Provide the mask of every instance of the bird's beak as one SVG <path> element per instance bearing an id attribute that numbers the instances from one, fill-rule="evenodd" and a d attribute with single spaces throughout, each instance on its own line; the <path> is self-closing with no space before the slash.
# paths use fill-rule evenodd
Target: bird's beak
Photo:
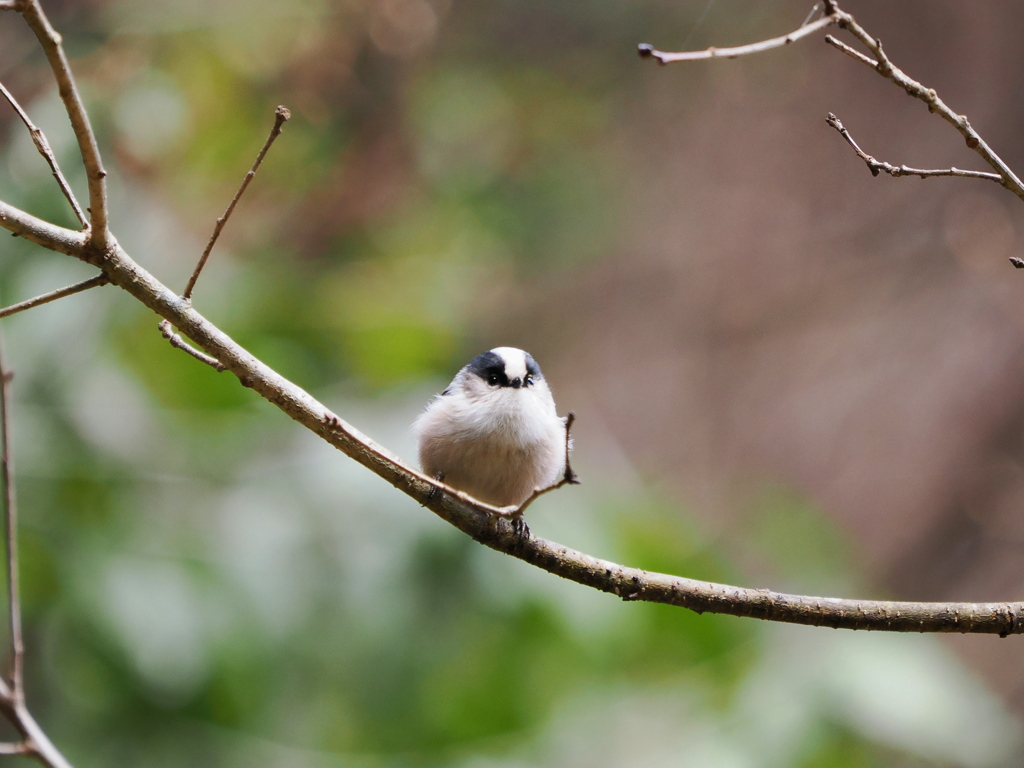
<path id="1" fill-rule="evenodd" d="M 522 387 L 522 382 L 521 378 L 517 377 L 510 380 L 509 383 L 510 386 L 517 389 Z"/>

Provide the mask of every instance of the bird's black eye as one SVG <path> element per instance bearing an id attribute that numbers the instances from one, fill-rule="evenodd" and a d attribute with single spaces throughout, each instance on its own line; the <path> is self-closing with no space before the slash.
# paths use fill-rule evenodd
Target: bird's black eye
<path id="1" fill-rule="evenodd" d="M 488 383 L 493 386 L 498 384 L 500 380 L 499 376 L 496 374 L 492 374 L 488 376 Z"/>
<path id="2" fill-rule="evenodd" d="M 533 376 L 528 374 L 524 379 L 524 385 L 527 386 L 534 384 L 534 378 Z"/>

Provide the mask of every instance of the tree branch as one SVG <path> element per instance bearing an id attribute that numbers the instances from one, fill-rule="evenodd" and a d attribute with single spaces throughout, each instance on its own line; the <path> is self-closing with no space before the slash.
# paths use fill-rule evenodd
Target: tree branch
<path id="1" fill-rule="evenodd" d="M 3 487 L 8 591 L 9 625 L 12 647 L 12 662 L 10 675 L 12 700 L 16 703 L 24 701 L 23 672 L 23 661 L 24 651 L 20 604 L 18 556 L 16 539 L 17 523 L 17 510 L 13 479 L 13 459 L 10 443 L 10 384 L 14 374 L 8 370 L 5 360 L 2 339 L 0 339 L 0 481 Z"/>
<path id="2" fill-rule="evenodd" d="M 211 237 L 194 270 L 182 295 L 184 299 L 190 300 L 195 285 L 223 228 L 239 200 L 254 176 L 271 146 L 282 130 L 283 125 L 291 116 L 290 110 L 283 106 L 278 106 L 275 112 L 275 122 L 265 143 L 223 215 L 217 221 Z"/>
<path id="3" fill-rule="evenodd" d="M 182 339 L 181 336 L 173 332 L 171 324 L 168 320 L 163 320 L 157 325 L 163 337 L 168 340 L 171 345 L 200 361 L 212 367 L 218 372 L 222 372 L 226 370 L 225 366 L 215 359 L 197 350 Z"/>
<path id="4" fill-rule="evenodd" d="M 72 768 L 40 728 L 28 710 L 25 701 L 23 678 L 24 649 L 19 588 L 19 574 L 17 540 L 17 511 L 13 477 L 13 459 L 10 442 L 10 383 L 14 375 L 6 366 L 2 343 L 0 343 L 0 480 L 3 486 L 9 614 L 9 622 L 12 646 L 12 664 L 10 684 L 0 675 L 0 711 L 21 735 L 24 741 L 17 744 L 4 744 L 3 753 L 31 756 L 50 768 Z"/>
<path id="5" fill-rule="evenodd" d="M 49 62 L 57 83 L 60 97 L 64 104 L 80 149 L 87 175 L 90 201 L 89 211 L 91 219 L 90 245 L 100 251 L 106 247 L 109 239 L 107 197 L 105 178 L 107 174 L 103 167 L 97 143 L 86 110 L 79 94 L 66 56 L 62 46 L 62 38 L 53 28 L 37 0 L 20 0 L 17 7 L 36 36 Z"/>
<path id="6" fill-rule="evenodd" d="M 568 484 L 580 484 L 580 480 L 571 467 L 570 456 L 572 442 L 571 437 L 571 429 L 576 417 L 574 412 L 570 412 L 565 418 L 565 469 L 561 478 L 553 484 L 544 488 L 535 489 L 530 496 L 511 512 L 510 516 L 516 519 L 521 519 L 526 510 L 538 497 L 559 489 Z"/>
<path id="7" fill-rule="evenodd" d="M 927 105 L 930 112 L 936 113 L 953 126 L 964 138 L 968 147 L 976 151 L 997 174 L 997 181 L 1024 201 L 1024 184 L 971 126 L 966 116 L 957 114 L 940 99 L 935 90 L 927 87 L 907 75 L 890 61 L 884 51 L 880 40 L 872 36 L 858 24 L 852 15 L 842 10 L 835 0 L 826 0 L 825 14 L 816 21 L 805 25 L 788 35 L 734 48 L 710 48 L 703 51 L 668 53 L 658 51 L 646 44 L 639 46 L 639 54 L 644 58 L 655 58 L 662 64 L 680 61 L 714 58 L 734 58 L 741 55 L 754 54 L 786 45 L 833 24 L 850 33 L 870 50 L 876 58 L 872 59 L 829 35 L 825 37 L 827 43 L 869 67 Z M 990 178 L 977 172 L 959 173 L 944 173 L 926 172 L 930 175 L 951 175 Z M 905 175 L 922 175 L 912 171 Z"/>
<path id="8" fill-rule="evenodd" d="M 696 51 L 669 53 L 657 50 L 648 44 L 638 45 L 638 53 L 643 58 L 653 58 L 663 65 L 675 62 L 719 58 L 726 58 L 730 59 L 762 52 L 791 44 L 837 22 L 835 16 L 827 15 L 816 21 L 805 25 L 786 35 L 738 47 L 726 48 L 711 47 L 701 51 Z"/>
<path id="9" fill-rule="evenodd" d="M 671 575 L 650 572 L 603 560 L 537 537 L 519 535 L 511 522 L 494 516 L 506 512 L 481 503 L 417 471 L 334 414 L 312 396 L 261 362 L 130 258 L 115 241 L 102 255 L 87 247 L 80 234 L 65 230 L 50 246 L 102 268 L 112 282 L 171 323 L 205 353 L 220 362 L 246 386 L 335 447 L 482 544 L 572 581 L 628 599 L 671 604 L 694 610 L 816 626 L 895 631 L 982 633 L 1005 635 L 1024 632 L 1024 603 L 926 603 L 865 601 L 791 595 L 699 581 Z M 37 242 L 46 240 L 53 226 L 27 216 L 7 214 L 0 223 Z"/>
<path id="10" fill-rule="evenodd" d="M 966 170 L 956 168 L 928 170 L 911 168 L 905 165 L 895 166 L 887 162 L 879 161 L 862 150 L 836 115 L 830 112 L 825 121 L 832 127 L 836 129 L 865 163 L 873 175 L 877 177 L 880 172 L 884 172 L 894 177 L 909 176 L 917 176 L 924 178 L 943 176 L 951 176 L 967 178 L 979 178 L 994 181 L 1002 185 L 1002 178 L 996 173 Z"/>
<path id="11" fill-rule="evenodd" d="M 103 273 L 94 277 L 64 288 L 50 292 L 16 304 L 0 309 L 0 318 L 6 317 L 92 288 L 108 284 L 110 279 Z"/>
<path id="12" fill-rule="evenodd" d="M 260 361 L 194 309 L 189 300 L 174 293 L 132 259 L 112 237 L 97 241 L 95 230 L 88 236 L 46 222 L 0 201 L 0 226 L 47 248 L 73 256 L 102 269 L 110 281 L 177 328 L 191 342 L 270 403 L 332 445 L 479 542 L 574 582 L 629 599 L 677 605 L 699 612 L 712 612 L 806 625 L 868 630 L 1008 634 L 1024 633 L 1024 603 L 933 603 L 866 601 L 792 595 L 700 581 L 628 567 L 594 557 L 526 533 L 509 520 L 496 516 L 507 512 L 482 503 L 420 473 L 338 417 L 302 389 Z M 702 58 L 755 52 L 783 45 L 840 20 L 853 21 L 832 2 L 826 2 L 826 16 L 787 36 L 743 49 L 720 49 L 718 53 L 703 52 Z M 78 134 L 90 173 L 90 194 L 95 200 L 102 176 L 92 173 L 101 167 L 86 120 L 86 132 Z M 70 114 L 81 108 L 73 89 L 60 89 Z M 3 696 L 7 684 L 0 680 L 0 708 L 7 712 L 11 702 Z M 41 18 L 35 0 L 25 0 L 29 7 Z M 66 66 L 54 70 L 70 81 Z"/>
<path id="13" fill-rule="evenodd" d="M 0 712 L 14 727 L 22 737 L 20 754 L 33 757 L 42 764 L 51 768 L 72 768 L 71 764 L 53 744 L 28 710 L 23 702 L 15 702 L 5 681 L 0 680 Z"/>
<path id="14" fill-rule="evenodd" d="M 884 51 L 880 40 L 873 37 L 856 22 L 853 16 L 839 9 L 838 5 L 832 3 L 831 13 L 840 28 L 848 31 L 859 40 L 873 53 L 877 60 L 873 65 L 868 57 L 863 57 L 862 62 L 874 69 L 881 75 L 927 105 L 930 112 L 936 113 L 949 123 L 963 136 L 968 147 L 978 153 L 999 176 L 1001 184 L 1024 201 L 1024 184 L 971 126 L 966 116 L 957 114 L 942 101 L 934 90 L 911 78 L 891 62 Z"/>
<path id="15" fill-rule="evenodd" d="M 63 194 L 68 201 L 83 228 L 90 226 L 66 179 L 60 170 L 49 143 L 41 129 L 35 126 L 24 110 L 5 86 L 0 82 L 0 92 L 16 112 L 28 130 L 37 149 L 46 161 Z"/>

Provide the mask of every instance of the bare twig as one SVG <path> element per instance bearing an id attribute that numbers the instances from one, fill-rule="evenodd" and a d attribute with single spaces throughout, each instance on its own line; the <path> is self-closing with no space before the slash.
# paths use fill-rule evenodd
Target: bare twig
<path id="1" fill-rule="evenodd" d="M 996 173 L 966 170 L 956 168 L 928 170 L 911 168 L 905 165 L 895 166 L 887 162 L 879 161 L 862 150 L 835 114 L 829 112 L 826 121 L 829 125 L 836 129 L 865 163 L 873 175 L 877 176 L 880 172 L 884 172 L 894 177 L 909 176 L 917 176 L 923 178 L 946 176 L 987 179 L 1002 184 L 1002 178 Z"/>
<path id="2" fill-rule="evenodd" d="M 12 647 L 12 664 L 10 672 L 10 683 L 0 675 L 0 712 L 22 736 L 22 743 L 3 743 L 0 754 L 19 754 L 34 757 L 43 764 L 52 768 L 71 768 L 66 760 L 45 735 L 27 709 L 25 702 L 23 675 L 24 649 L 19 586 L 19 565 L 17 543 L 17 509 L 13 478 L 13 458 L 10 434 L 10 383 L 14 376 L 5 363 L 2 341 L 0 337 L 0 481 L 3 487 L 8 593 L 9 623 Z"/>
<path id="3" fill-rule="evenodd" d="M 52 768 L 72 768 L 71 764 L 53 744 L 28 710 L 23 701 L 15 702 L 7 683 L 0 678 L 0 712 L 14 727 L 22 737 L 20 744 L 6 744 L 13 751 L 6 754 L 20 754 L 32 757 L 45 766 Z"/>
<path id="4" fill-rule="evenodd" d="M 35 126 L 24 110 L 5 86 L 0 82 L 0 93 L 11 105 L 27 128 L 37 149 L 49 165 L 52 173 L 65 197 L 68 201 L 83 228 L 89 227 L 88 222 L 66 179 L 60 170 L 51 148 L 42 130 Z"/>
<path id="5" fill-rule="evenodd" d="M 555 483 L 543 489 L 535 489 L 531 495 L 509 514 L 514 518 L 521 518 L 527 508 L 538 498 L 543 495 L 556 490 L 568 484 L 579 484 L 580 480 L 572 468 L 570 462 L 571 442 L 571 428 L 576 418 L 574 412 L 570 412 L 565 419 L 565 469 L 562 477 Z"/>
<path id="6" fill-rule="evenodd" d="M 275 113 L 275 122 L 265 143 L 252 166 L 228 206 L 224 214 L 217 221 L 210 239 L 182 295 L 183 299 L 190 300 L 195 285 L 223 228 L 239 200 L 254 176 L 271 146 L 282 130 L 283 125 L 291 116 L 290 110 L 283 106 L 277 106 Z"/>
<path id="7" fill-rule="evenodd" d="M 91 221 L 89 240 L 90 246 L 97 251 L 102 251 L 107 247 L 109 239 L 107 194 L 105 179 L 107 174 L 103 167 L 96 139 L 75 82 L 62 45 L 62 38 L 53 28 L 37 0 L 20 0 L 16 5 L 41 44 L 56 79 L 60 96 L 67 112 L 82 155 L 87 176 L 90 201 L 89 210 Z"/>
<path id="8" fill-rule="evenodd" d="M 50 292 L 4 308 L 0 309 L 0 318 L 6 317 L 92 288 L 108 284 L 110 280 L 104 273 L 94 277 L 64 288 Z"/>
<path id="9" fill-rule="evenodd" d="M 212 367 L 218 372 L 222 372 L 227 369 L 222 363 L 194 348 L 185 341 L 177 334 L 173 332 L 171 324 L 168 320 L 163 320 L 157 325 L 161 332 L 162 336 L 168 340 L 172 346 L 185 352 L 196 359 Z"/>
<path id="10" fill-rule="evenodd" d="M 648 44 L 638 45 L 638 53 L 643 58 L 654 58 L 662 65 L 675 62 L 717 58 L 736 58 L 740 56 L 759 53 L 790 44 L 819 30 L 836 23 L 837 19 L 829 14 L 816 21 L 802 26 L 793 32 L 783 36 L 743 46 L 728 48 L 711 47 L 701 51 L 670 53 L 657 50 Z"/>
<path id="11" fill-rule="evenodd" d="M 10 384 L 14 373 L 8 370 L 4 357 L 2 338 L 0 338 L 0 481 L 3 485 L 8 591 L 9 625 L 12 647 L 12 664 L 10 674 L 12 699 L 16 704 L 24 701 L 23 672 L 23 658 L 24 652 L 20 603 L 18 558 L 16 538 L 17 524 L 17 510 L 13 479 L 13 459 L 10 442 Z"/>
<path id="12" fill-rule="evenodd" d="M 858 24 L 852 15 L 842 10 L 835 0 L 824 0 L 824 16 L 817 21 L 802 27 L 788 35 L 735 48 L 710 48 L 704 51 L 676 53 L 665 53 L 654 50 L 650 45 L 640 45 L 639 52 L 642 57 L 654 57 L 662 64 L 678 61 L 723 57 L 731 58 L 742 55 L 758 53 L 787 44 L 833 24 L 853 35 L 875 56 L 874 60 L 828 34 L 824 40 L 842 52 L 869 67 L 927 105 L 930 112 L 938 114 L 962 135 L 968 147 L 978 153 L 995 172 L 997 178 L 977 172 L 961 172 L 956 169 L 920 172 L 912 169 L 874 162 L 873 171 L 884 170 L 894 175 L 965 176 L 994 180 L 1024 201 L 1024 184 L 1012 170 L 988 145 L 971 125 L 965 116 L 956 113 L 943 102 L 934 90 L 911 78 L 893 64 L 884 51 L 880 40 L 874 37 Z"/>
<path id="13" fill-rule="evenodd" d="M 911 78 L 889 60 L 882 47 L 881 41 L 873 37 L 856 22 L 852 15 L 841 10 L 831 1 L 831 14 L 839 27 L 848 31 L 869 49 L 875 57 L 875 62 L 865 56 L 855 57 L 904 90 L 927 105 L 930 112 L 937 113 L 962 135 L 968 147 L 977 152 L 998 175 L 1000 184 L 1024 201 L 1024 184 L 1002 159 L 993 151 L 971 125 L 965 116 L 957 114 L 942 101 L 934 90 Z"/>
<path id="14" fill-rule="evenodd" d="M 824 39 L 826 43 L 832 45 L 842 52 L 854 59 L 872 68 L 877 67 L 877 62 L 848 45 L 840 41 L 831 35 L 826 35 Z"/>
<path id="15" fill-rule="evenodd" d="M 820 12 L 822 7 L 821 3 L 815 3 L 812 7 L 810 11 L 805 19 L 801 25 L 801 28 L 805 26 L 810 23 L 813 18 Z"/>
<path id="16" fill-rule="evenodd" d="M 22 736 L 22 743 L 5 743 L 0 750 L 3 754 L 20 754 L 33 757 L 50 768 L 72 768 L 48 738 L 33 718 L 26 706 L 23 677 L 24 648 L 19 587 L 19 565 L 17 543 L 17 511 L 13 477 L 13 458 L 10 439 L 10 383 L 14 375 L 7 367 L 4 357 L 2 339 L 0 339 L 0 481 L 3 487 L 10 633 L 12 645 L 12 667 L 10 673 L 10 683 L 0 675 L 0 712 Z"/>

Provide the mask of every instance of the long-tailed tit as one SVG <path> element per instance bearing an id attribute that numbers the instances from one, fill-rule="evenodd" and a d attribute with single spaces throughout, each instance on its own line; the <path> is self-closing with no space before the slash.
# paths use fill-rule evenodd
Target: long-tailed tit
<path id="1" fill-rule="evenodd" d="M 460 370 L 448 387 L 430 403 L 412 427 L 418 439 L 420 462 L 424 472 L 484 502 L 502 507 L 522 504 L 535 490 L 549 487 L 567 474 L 568 444 L 566 420 L 558 417 L 551 392 L 537 364 L 529 354 L 517 348 L 498 347 L 478 356 Z"/>

